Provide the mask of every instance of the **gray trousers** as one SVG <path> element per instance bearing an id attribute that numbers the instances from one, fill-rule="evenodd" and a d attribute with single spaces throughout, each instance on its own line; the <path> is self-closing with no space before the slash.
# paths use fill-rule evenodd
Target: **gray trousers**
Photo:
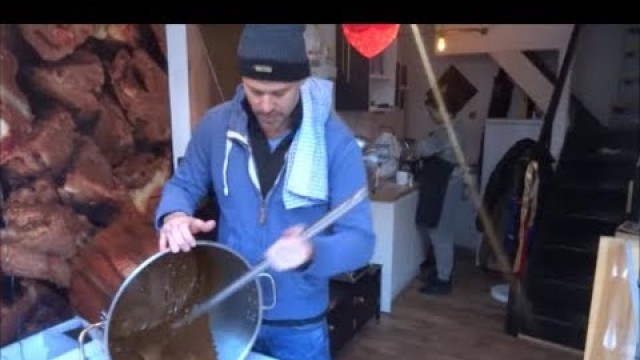
<path id="1" fill-rule="evenodd" d="M 459 204 L 464 192 L 463 181 L 460 176 L 452 176 L 448 184 L 444 200 L 441 216 L 436 227 L 431 228 L 418 224 L 418 229 L 424 245 L 425 253 L 425 259 L 428 255 L 429 243 L 433 248 L 437 274 L 440 280 L 448 281 L 451 276 L 454 264 L 454 234 L 456 223 L 455 217 L 456 211 L 456 204 Z"/>

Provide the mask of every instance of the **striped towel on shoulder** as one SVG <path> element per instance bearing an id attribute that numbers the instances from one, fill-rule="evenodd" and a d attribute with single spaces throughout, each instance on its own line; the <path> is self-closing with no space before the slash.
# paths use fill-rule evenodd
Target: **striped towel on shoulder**
<path id="1" fill-rule="evenodd" d="M 328 201 L 328 165 L 325 138 L 325 125 L 331 111 L 332 91 L 333 83 L 328 80 L 310 77 L 301 85 L 301 95 L 303 111 L 302 121 L 299 130 L 292 143 L 287 156 L 287 164 L 283 195 L 284 204 L 286 209 L 309 206 Z"/>

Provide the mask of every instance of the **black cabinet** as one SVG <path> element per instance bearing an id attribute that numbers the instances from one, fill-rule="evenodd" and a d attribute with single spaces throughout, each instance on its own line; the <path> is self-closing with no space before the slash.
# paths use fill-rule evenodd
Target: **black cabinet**
<path id="1" fill-rule="evenodd" d="M 369 92 L 370 64 L 370 60 L 360 54 L 349 45 L 342 31 L 338 28 L 336 32 L 336 70 L 335 93 L 335 110 L 368 111 L 370 99 Z"/>
<path id="2" fill-rule="evenodd" d="M 380 320 L 380 300 L 381 266 L 377 264 L 372 264 L 357 271 L 333 278 L 330 285 L 331 299 L 328 317 L 331 351 L 335 355 L 355 334 L 360 328 L 373 318 Z"/>

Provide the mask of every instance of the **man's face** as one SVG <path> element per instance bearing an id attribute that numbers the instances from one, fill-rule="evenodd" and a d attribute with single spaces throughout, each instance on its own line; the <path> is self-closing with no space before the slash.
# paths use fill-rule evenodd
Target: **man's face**
<path id="1" fill-rule="evenodd" d="M 289 82 L 280 82 L 259 80 L 243 77 L 242 81 L 245 91 L 247 99 L 261 127 L 268 138 L 276 136 L 289 126 L 290 121 L 289 117 L 299 99 L 299 90 L 301 85 L 301 81 Z"/>

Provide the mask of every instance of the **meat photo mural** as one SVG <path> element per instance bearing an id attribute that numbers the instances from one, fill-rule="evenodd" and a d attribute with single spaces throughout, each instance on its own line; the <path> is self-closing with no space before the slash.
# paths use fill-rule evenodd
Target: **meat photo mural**
<path id="1" fill-rule="evenodd" d="M 82 315 L 98 312 L 94 299 L 112 295 L 113 288 L 140 260 L 154 252 L 156 248 L 152 217 L 161 187 L 171 173 L 171 140 L 165 30 L 163 24 L 2 24 L 0 30 L 0 267 L 2 274 L 0 305 L 0 347 L 77 314 Z"/>

